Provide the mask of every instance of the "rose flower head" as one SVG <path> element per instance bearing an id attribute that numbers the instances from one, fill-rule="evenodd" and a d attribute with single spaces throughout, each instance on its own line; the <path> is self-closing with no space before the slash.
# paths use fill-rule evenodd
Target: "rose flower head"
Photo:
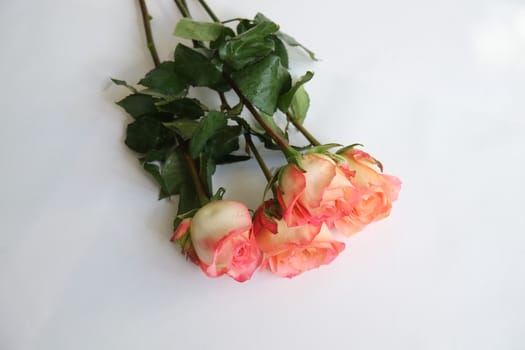
<path id="1" fill-rule="evenodd" d="M 268 200 L 262 204 L 255 214 L 254 225 L 254 232 L 257 243 L 263 254 L 262 268 L 267 267 L 276 275 L 291 278 L 304 272 L 332 262 L 344 248 L 345 244 L 334 239 L 325 224 L 314 225 L 308 224 L 290 227 L 283 218 L 272 217 L 278 204 L 273 200 Z"/>
<path id="2" fill-rule="evenodd" d="M 354 176 L 352 180 L 359 192 L 359 200 L 355 202 L 351 211 L 345 216 L 334 222 L 336 228 L 339 232 L 349 235 L 359 231 L 368 224 L 386 217 L 391 213 L 392 202 L 396 200 L 401 186 L 401 181 L 396 177 L 391 175 L 383 174 L 381 163 L 364 151 L 350 147 L 339 152 L 338 153 L 345 158 L 345 162 L 342 166 L 353 172 Z"/>
<path id="3" fill-rule="evenodd" d="M 192 218 L 184 220 L 175 233 L 173 241 L 183 236 L 189 230 L 191 241 L 196 262 L 208 277 L 217 277 L 225 274 L 242 283 L 250 278 L 261 262 L 261 253 L 254 238 L 252 230 L 252 219 L 247 207 L 243 203 L 225 200 L 218 200 L 209 203 L 200 208 Z"/>
<path id="4" fill-rule="evenodd" d="M 353 172 L 340 168 L 335 159 L 325 154 L 315 153 L 300 155 L 296 160 L 297 164 L 291 163 L 285 166 L 281 171 L 278 182 L 277 195 L 278 200 L 283 210 L 283 219 L 289 227 L 311 224 L 320 227 L 323 222 L 332 227 L 334 222 L 348 213 L 359 198 L 359 193 L 352 181 Z"/>

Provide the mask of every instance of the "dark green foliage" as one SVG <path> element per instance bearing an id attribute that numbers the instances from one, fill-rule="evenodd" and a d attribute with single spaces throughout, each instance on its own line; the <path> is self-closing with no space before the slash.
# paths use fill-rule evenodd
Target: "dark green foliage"
<path id="1" fill-rule="evenodd" d="M 158 104 L 158 109 L 173 114 L 178 118 L 183 118 L 196 119 L 204 115 L 204 106 L 196 99 L 183 97 L 163 104 Z"/>
<path id="2" fill-rule="evenodd" d="M 210 87 L 219 83 L 222 77 L 222 72 L 214 65 L 209 57 L 198 51 L 181 44 L 178 44 L 175 53 L 175 71 L 185 78 L 192 86 L 206 86 Z"/>
<path id="3" fill-rule="evenodd" d="M 290 89 L 291 83 L 290 73 L 281 65 L 280 60 L 277 56 L 268 56 L 262 60 L 239 71 L 235 72 L 232 76 L 234 80 L 238 85 L 241 91 L 249 101 L 266 114 L 273 115 L 276 110 L 278 99 L 281 93 Z"/>
<path id="4" fill-rule="evenodd" d="M 209 139 L 216 135 L 220 132 L 226 127 L 227 123 L 227 116 L 220 112 L 212 111 L 207 114 L 206 117 L 202 119 L 199 125 L 195 131 L 191 140 L 189 149 L 190 153 L 193 158 L 197 158 L 200 152 L 202 151 Z"/>
<path id="5" fill-rule="evenodd" d="M 175 64 L 171 61 L 167 61 L 160 64 L 159 66 L 147 73 L 145 77 L 138 82 L 140 84 L 149 88 L 152 90 L 164 95 L 177 95 L 183 92 L 188 87 L 188 83 L 182 76 L 175 72 Z"/>
<path id="6" fill-rule="evenodd" d="M 254 135 L 269 149 L 279 149 L 273 137 L 259 128 L 255 130 L 241 115 L 248 111 L 244 106 L 250 104 L 260 111 L 261 117 L 271 130 L 282 138 L 287 140 L 287 133 L 279 128 L 274 119 L 274 114 L 278 109 L 303 122 L 310 100 L 302 85 L 314 76 L 309 71 L 292 86 L 289 71 L 287 45 L 301 47 L 314 57 L 312 53 L 292 38 L 279 31 L 279 26 L 260 13 L 253 20 L 241 19 L 234 30 L 223 24 L 215 22 L 200 22 L 185 18 L 177 24 L 174 35 L 193 40 L 194 48 L 179 43 L 176 48 L 173 61 L 165 61 L 147 73 L 139 82 L 144 88 L 137 88 L 122 80 L 112 79 L 115 84 L 125 87 L 131 91 L 130 95 L 117 103 L 136 120 L 128 125 L 125 143 L 131 149 L 142 154 L 140 159 L 144 169 L 160 187 L 159 199 L 179 194 L 178 215 L 187 214 L 200 207 L 203 201 L 197 194 L 199 180 L 208 198 L 213 196 L 212 176 L 215 172 L 217 164 L 221 164 L 248 160 L 250 155 L 239 153 L 241 134 L 246 133 Z M 193 87 L 206 87 L 220 93 L 229 91 L 233 87 L 227 82 L 234 82 L 244 97 L 227 103 L 221 103 L 221 111 L 214 111 L 195 98 L 188 96 Z M 181 221 L 177 218 L 175 226 Z M 194 177 L 193 168 L 198 179 Z"/>
<path id="7" fill-rule="evenodd" d="M 129 124 L 127 128 L 127 135 L 125 141 L 126 145 L 133 150 L 140 153 L 145 153 L 152 149 L 157 148 L 160 144 L 162 139 L 161 132 L 162 124 L 156 119 L 146 116 L 135 121 Z"/>
<path id="8" fill-rule="evenodd" d="M 153 97 L 151 96 L 138 93 L 135 93 L 129 96 L 116 103 L 120 106 L 129 114 L 133 117 L 137 118 L 147 114 L 156 113 L 157 111 Z"/>
<path id="9" fill-rule="evenodd" d="M 219 47 L 219 56 L 223 61 L 231 66 L 234 70 L 238 70 L 246 66 L 259 60 L 274 51 L 275 47 L 275 43 L 269 36 L 274 33 L 279 29 L 278 25 L 272 22 L 264 22 L 258 24 L 244 32 L 224 42 L 224 44 Z"/>

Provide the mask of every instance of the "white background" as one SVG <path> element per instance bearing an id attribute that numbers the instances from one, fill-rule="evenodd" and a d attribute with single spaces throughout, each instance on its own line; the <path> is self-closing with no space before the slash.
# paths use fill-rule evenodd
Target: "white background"
<path id="1" fill-rule="evenodd" d="M 157 188 L 122 142 L 128 117 L 113 103 L 126 95 L 126 90 L 109 83 L 110 76 L 135 82 L 151 67 L 136 1 L 4 0 L 0 4 L 0 162 L 0 350 L 43 349 L 56 350 L 175 349 L 525 349 L 525 97 L 525 2 L 518 0 L 440 0 L 302 1 L 208 0 L 222 19 L 240 16 L 250 17 L 260 10 L 317 53 L 322 60 L 312 64 L 300 51 L 292 54 L 294 73 L 315 70 L 315 77 L 307 86 L 313 102 L 306 124 L 323 142 L 360 143 L 384 163 L 386 172 L 400 176 L 404 185 L 391 217 L 347 240 L 347 249 L 330 265 L 289 280 L 261 272 L 244 285 L 227 278 L 209 279 L 195 266 L 188 263 L 168 241 L 177 201 L 156 201 Z M 219 169 L 214 184 L 228 187 L 227 197 L 246 201 L 253 209 L 259 203 L 265 182 L 254 161 Z M 170 58 L 177 41 L 171 34 L 179 15 L 171 0 L 148 0 L 161 58 Z M 271 165 L 279 165 L 283 159 L 271 154 Z M 203 12 L 192 6 L 194 14 L 204 19 Z"/>

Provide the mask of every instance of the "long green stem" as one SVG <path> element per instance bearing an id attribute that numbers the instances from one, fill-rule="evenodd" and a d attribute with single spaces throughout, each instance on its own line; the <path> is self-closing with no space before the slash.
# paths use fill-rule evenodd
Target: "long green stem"
<path id="1" fill-rule="evenodd" d="M 182 0 L 175 0 L 175 3 L 182 15 L 185 17 L 191 18 L 191 14 L 190 14 L 185 2 Z"/>
<path id="2" fill-rule="evenodd" d="M 205 0 L 198 0 L 199 2 L 205 10 L 211 19 L 215 22 L 220 22 L 220 20 L 218 18 L 207 4 Z"/>
<path id="3" fill-rule="evenodd" d="M 257 148 L 254 144 L 249 133 L 245 133 L 244 135 L 246 142 L 246 143 L 255 157 L 259 166 L 264 174 L 265 177 L 267 181 L 270 181 L 272 177 L 272 174 L 268 167 L 264 161 L 264 160 Z"/>
<path id="4" fill-rule="evenodd" d="M 145 1 L 146 0 L 139 0 L 139 3 L 141 11 L 144 28 L 145 33 L 147 42 L 147 46 L 154 62 L 155 66 L 158 66 L 160 63 L 159 57 L 156 48 L 153 38 L 151 28 L 150 22 L 152 17 L 149 15 Z"/>
<path id="5" fill-rule="evenodd" d="M 295 153 L 286 140 L 276 133 L 266 122 L 250 101 L 245 97 L 238 86 L 233 79 L 226 74 L 223 75 L 225 79 L 236 93 L 240 100 L 247 108 L 253 116 L 256 121 L 261 125 L 267 134 L 276 142 L 279 147 L 287 157 L 291 156 Z"/>
<path id="6" fill-rule="evenodd" d="M 293 124 L 296 129 L 300 131 L 303 135 L 312 145 L 317 146 L 321 144 L 302 124 L 298 122 L 296 118 L 294 118 L 288 111 L 286 114 L 288 121 L 289 121 Z"/>
<path id="7" fill-rule="evenodd" d="M 224 93 L 222 92 L 218 92 L 219 97 L 221 102 L 221 107 L 220 105 L 221 111 L 227 110 L 230 110 L 231 108 L 228 103 L 228 101 L 227 101 Z"/>
<path id="8" fill-rule="evenodd" d="M 249 131 L 245 131 L 244 135 L 246 143 L 250 150 L 254 155 L 258 164 L 268 182 L 272 179 L 272 174 L 265 162 L 259 151 L 253 142 Z M 229 111 L 231 108 L 226 98 L 224 93 L 220 92 L 218 93 L 221 100 L 221 109 Z"/>
<path id="9" fill-rule="evenodd" d="M 186 152 L 184 152 L 184 157 L 189 168 L 191 177 L 192 177 L 200 204 L 203 206 L 208 203 L 209 199 L 208 195 L 207 195 L 201 180 L 198 173 L 195 163 L 192 157 Z"/>
<path id="10" fill-rule="evenodd" d="M 244 18 L 237 17 L 236 18 L 228 19 L 230 20 L 221 21 L 222 24 L 225 24 L 236 21 L 242 21 L 243 19 Z"/>

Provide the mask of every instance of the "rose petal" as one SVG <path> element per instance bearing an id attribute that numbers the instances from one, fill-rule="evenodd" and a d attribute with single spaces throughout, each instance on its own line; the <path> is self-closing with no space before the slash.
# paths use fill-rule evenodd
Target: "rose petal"
<path id="1" fill-rule="evenodd" d="M 287 225 L 284 220 L 277 220 L 277 226 L 278 228 L 277 233 L 271 233 L 270 231 L 266 230 L 256 233 L 256 240 L 259 247 L 265 254 L 273 255 L 286 250 L 290 248 L 290 246 L 301 246 L 306 245 L 312 241 L 321 229 L 321 226 L 317 226 L 309 224 L 291 227 Z"/>
<path id="2" fill-rule="evenodd" d="M 207 204 L 196 212 L 191 223 L 191 237 L 195 250 L 201 261 L 207 265 L 211 265 L 214 258 L 214 253 L 221 239 L 233 231 L 237 232 L 239 231 L 244 232 L 248 235 L 252 225 L 251 216 L 247 208 L 244 204 L 233 201 L 216 201 Z"/>
<path id="3" fill-rule="evenodd" d="M 306 182 L 306 187 L 303 195 L 301 199 L 307 207 L 318 207 L 323 197 L 324 191 L 332 181 L 336 173 L 336 168 L 335 164 L 332 160 L 313 154 L 304 157 L 301 161 L 301 165 L 306 172 L 304 175 Z"/>
<path id="4" fill-rule="evenodd" d="M 301 273 L 318 267 L 325 264 L 330 264 L 344 248 L 346 244 L 334 240 L 327 227 L 323 225 L 320 231 L 311 242 L 301 245 L 288 244 L 287 249 L 275 254 L 265 254 L 265 262 L 262 264 L 267 264 L 272 272 L 280 276 L 290 278 L 296 276 Z"/>

